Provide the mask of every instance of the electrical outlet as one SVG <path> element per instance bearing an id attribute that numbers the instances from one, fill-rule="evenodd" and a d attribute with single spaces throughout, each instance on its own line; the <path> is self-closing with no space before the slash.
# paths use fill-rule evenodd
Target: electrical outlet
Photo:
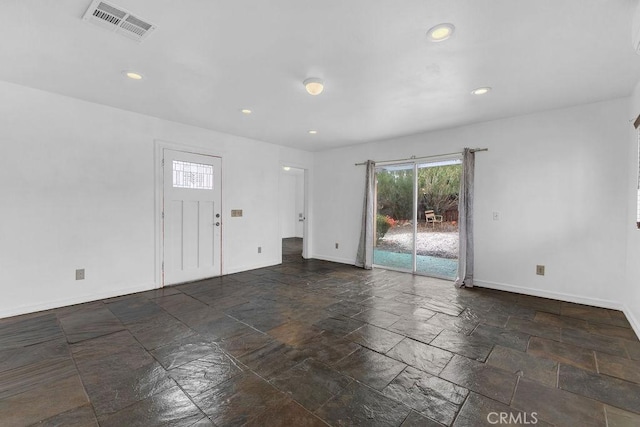
<path id="1" fill-rule="evenodd" d="M 335 249 L 338 249 L 339 247 L 339 243 L 336 242 L 335 245 Z"/>
<path id="2" fill-rule="evenodd" d="M 262 249 L 259 245 L 258 249 L 258 253 L 261 253 L 262 251 Z"/>
<path id="3" fill-rule="evenodd" d="M 85 278 L 85 269 L 77 269 L 75 273 L 76 280 L 84 280 Z"/>
<path id="4" fill-rule="evenodd" d="M 537 265 L 536 268 L 536 274 L 544 276 L 545 274 L 545 266 L 543 265 Z"/>

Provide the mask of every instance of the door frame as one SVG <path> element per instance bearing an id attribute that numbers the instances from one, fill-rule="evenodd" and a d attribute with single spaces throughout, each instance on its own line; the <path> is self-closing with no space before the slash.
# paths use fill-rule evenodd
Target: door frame
<path id="1" fill-rule="evenodd" d="M 154 270 L 154 281 L 156 290 L 164 287 L 163 269 L 162 269 L 164 245 L 163 232 L 163 220 L 162 216 L 163 208 L 164 186 L 163 166 L 164 152 L 165 149 L 208 156 L 219 157 L 221 160 L 221 178 L 220 182 L 221 188 L 221 203 L 220 208 L 222 224 L 224 226 L 225 218 L 223 207 L 224 205 L 224 168 L 223 161 L 224 157 L 222 152 L 198 146 L 193 146 L 175 143 L 156 139 L 154 142 L 154 184 L 155 188 L 154 201 L 154 245 L 155 249 Z M 221 244 L 220 255 L 221 275 L 225 275 L 224 262 L 224 227 L 221 226 L 220 234 Z"/>
<path id="2" fill-rule="evenodd" d="M 417 271 L 417 231 L 418 213 L 417 209 L 418 205 L 418 173 L 420 164 L 435 163 L 449 161 L 462 161 L 462 154 L 448 154 L 439 156 L 431 156 L 428 158 L 419 158 L 402 161 L 396 161 L 380 162 L 375 165 L 375 168 L 387 166 L 412 165 L 413 173 L 413 198 L 412 202 L 413 206 L 412 230 L 413 234 L 412 265 L 412 271 L 390 267 L 372 263 L 373 268 L 378 268 L 402 272 L 420 276 L 431 277 L 451 281 L 456 279 L 433 274 L 428 274 Z M 377 215 L 377 177 L 375 181 L 374 215 Z M 371 249 L 373 253 L 375 247 L 375 243 Z M 377 170 L 373 172 L 377 175 Z"/>
<path id="3" fill-rule="evenodd" d="M 309 198 L 309 190 L 310 172 L 308 167 L 295 162 L 285 162 L 281 161 L 279 164 L 278 187 L 278 192 L 282 191 L 281 178 L 282 168 L 286 166 L 305 171 L 303 175 L 304 182 L 303 185 L 304 198 L 303 203 L 303 214 L 305 219 L 303 225 L 303 243 L 302 256 L 305 260 L 310 258 L 311 239 L 310 234 L 310 221 Z M 279 257 L 280 265 L 282 262 L 282 243 L 280 238 L 279 251 Z M 282 224 L 278 220 L 278 236 L 281 235 Z"/>

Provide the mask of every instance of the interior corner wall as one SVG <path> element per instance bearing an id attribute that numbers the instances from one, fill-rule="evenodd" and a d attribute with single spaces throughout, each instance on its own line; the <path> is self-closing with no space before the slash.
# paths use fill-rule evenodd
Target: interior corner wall
<path id="1" fill-rule="evenodd" d="M 304 238 L 304 222 L 305 210 L 304 205 L 305 193 L 304 195 L 305 180 L 304 169 L 298 174 L 296 175 L 295 200 L 295 211 L 294 215 L 295 231 L 295 237 L 300 238 Z"/>
<path id="2" fill-rule="evenodd" d="M 296 237 L 296 195 L 297 179 L 296 175 L 290 174 L 283 171 L 280 177 L 280 189 L 279 194 L 280 198 L 279 202 L 280 216 L 280 226 L 281 238 L 287 238 Z"/>
<path id="3" fill-rule="evenodd" d="M 628 152 L 628 179 L 627 194 L 628 208 L 627 212 L 628 216 L 625 226 L 627 249 L 627 255 L 625 289 L 623 295 L 625 313 L 634 328 L 636 335 L 640 336 L 640 229 L 636 227 L 637 215 L 637 196 L 639 165 L 638 140 L 638 133 L 629 123 Z M 634 119 L 640 115 L 640 82 L 630 98 L 628 117 Z"/>
<path id="4" fill-rule="evenodd" d="M 280 230 L 281 238 L 302 238 L 304 235 L 304 221 L 300 221 L 299 215 L 304 215 L 304 170 L 293 168 L 288 171 L 281 171 L 280 180 L 279 202 L 280 216 Z"/>
<path id="5" fill-rule="evenodd" d="M 0 159 L 0 192 L 3 196 L 0 226 L 0 280 L 3 296 L 0 300 L 0 318 L 13 315 L 157 288 L 155 217 L 154 144 L 158 140 L 215 151 L 222 156 L 223 184 L 223 274 L 281 263 L 281 246 L 277 228 L 264 225 L 278 223 L 278 188 L 280 163 L 293 163 L 309 169 L 313 165 L 310 153 L 167 121 L 0 81 L 0 138 L 3 150 Z M 86 280 L 75 281 L 75 269 L 86 270 Z M 244 217 L 230 218 L 230 209 L 243 209 Z M 257 253 L 257 246 L 262 246 L 262 254 Z"/>
<path id="6" fill-rule="evenodd" d="M 363 166 L 353 166 L 357 162 L 427 156 L 461 151 L 463 147 L 486 148 L 490 151 L 476 153 L 475 202 L 475 282 L 482 286 L 612 308 L 621 308 L 626 264 L 628 173 L 628 99 L 617 99 L 608 101 L 516 117 L 316 153 L 314 163 L 313 257 L 353 264 L 357 251 L 365 181 Z M 546 266 L 546 276 L 535 275 L 537 263 Z M 500 221 L 493 221 L 493 211 L 500 212 Z"/>

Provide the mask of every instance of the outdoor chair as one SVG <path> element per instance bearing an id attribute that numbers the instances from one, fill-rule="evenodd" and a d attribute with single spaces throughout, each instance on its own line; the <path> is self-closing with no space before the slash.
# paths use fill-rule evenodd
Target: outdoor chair
<path id="1" fill-rule="evenodd" d="M 434 228 L 436 223 L 440 223 L 440 225 L 443 221 L 443 216 L 441 215 L 436 215 L 433 210 L 426 210 L 425 213 L 425 219 L 427 224 L 431 223 Z"/>

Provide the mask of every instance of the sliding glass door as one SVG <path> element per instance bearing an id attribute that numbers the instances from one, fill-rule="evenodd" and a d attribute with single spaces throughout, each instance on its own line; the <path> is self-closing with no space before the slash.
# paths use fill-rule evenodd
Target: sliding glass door
<path id="1" fill-rule="evenodd" d="M 457 216 L 458 196 L 461 173 L 461 161 L 457 158 L 425 162 L 421 161 L 398 164 L 385 164 L 376 167 L 376 234 L 374 240 L 374 266 L 453 280 L 457 272 L 458 256 L 458 220 Z"/>
<path id="2" fill-rule="evenodd" d="M 373 261 L 374 265 L 410 272 L 415 270 L 414 248 L 415 244 L 414 215 L 414 199 L 415 165 L 411 163 L 376 167 L 376 231 L 374 237 L 374 244 Z"/>

